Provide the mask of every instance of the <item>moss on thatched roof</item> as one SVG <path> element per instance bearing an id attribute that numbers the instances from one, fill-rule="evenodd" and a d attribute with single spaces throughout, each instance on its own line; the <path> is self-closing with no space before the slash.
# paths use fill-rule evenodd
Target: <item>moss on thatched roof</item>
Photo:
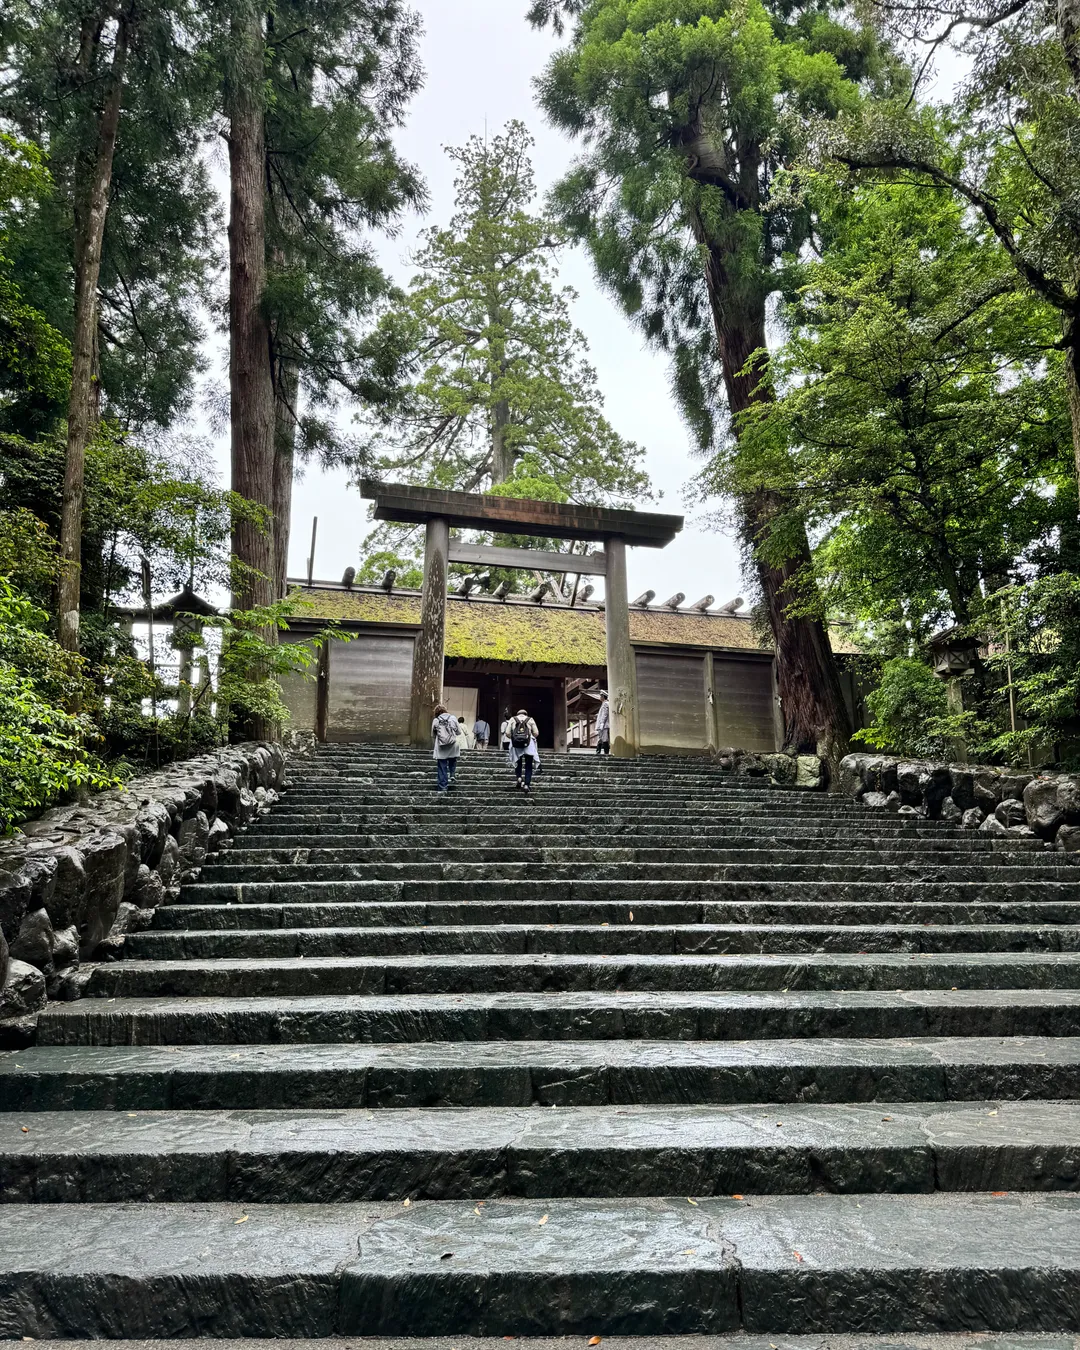
<path id="1" fill-rule="evenodd" d="M 464 659 L 587 667 L 603 666 L 606 662 L 605 615 L 596 608 L 461 599 L 450 595 L 447 602 L 446 656 Z M 660 609 L 630 611 L 630 636 L 635 643 L 766 652 L 772 648 L 762 644 L 755 625 L 749 619 L 728 614 L 677 613 Z M 420 622 L 420 595 L 414 591 L 387 595 L 382 590 L 318 588 L 300 590 L 301 599 L 311 607 L 299 610 L 298 618 L 309 621 L 336 620 L 344 624 L 366 623 L 417 627 Z M 836 651 L 855 650 L 834 635 L 833 644 Z"/>

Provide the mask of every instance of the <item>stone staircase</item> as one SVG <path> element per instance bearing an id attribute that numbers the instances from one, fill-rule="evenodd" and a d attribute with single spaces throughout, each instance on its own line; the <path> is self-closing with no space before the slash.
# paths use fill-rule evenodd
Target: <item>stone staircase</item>
<path id="1" fill-rule="evenodd" d="M 862 1333 L 852 1344 L 924 1345 L 926 1332 L 1009 1331 L 1008 1346 L 1052 1344 L 1026 1333 L 1080 1331 L 1080 871 L 1033 839 L 992 838 L 731 777 L 700 761 L 549 757 L 532 798 L 522 797 L 496 751 L 466 757 L 449 800 L 435 800 L 431 757 L 398 747 L 323 747 L 280 804 L 126 944 L 124 960 L 96 967 L 85 999 L 47 1010 L 35 1046 L 0 1056 L 0 1335 L 21 1338 L 444 1336 L 580 1336 L 741 1333 L 740 1346 L 793 1346 L 792 1335 Z"/>

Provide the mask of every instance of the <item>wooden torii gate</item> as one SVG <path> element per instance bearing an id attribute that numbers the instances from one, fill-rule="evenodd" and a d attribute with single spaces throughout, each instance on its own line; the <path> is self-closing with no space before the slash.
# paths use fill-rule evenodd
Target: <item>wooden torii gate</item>
<path id="1" fill-rule="evenodd" d="M 630 639 L 626 567 L 626 546 L 663 548 L 684 526 L 680 516 L 484 495 L 365 480 L 361 484 L 362 497 L 375 500 L 375 520 L 426 525 L 421 625 L 414 656 L 411 698 L 410 735 L 413 744 L 428 745 L 433 706 L 442 698 L 448 565 L 450 561 L 604 575 L 607 677 L 611 715 L 611 754 L 628 758 L 636 755 L 636 671 Z M 570 540 L 603 541 L 605 552 L 587 557 L 525 549 L 511 549 L 450 542 L 451 527 Z"/>

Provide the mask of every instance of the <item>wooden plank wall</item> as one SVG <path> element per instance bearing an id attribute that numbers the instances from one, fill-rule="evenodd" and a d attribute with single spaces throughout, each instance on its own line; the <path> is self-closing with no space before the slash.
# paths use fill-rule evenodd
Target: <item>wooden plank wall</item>
<path id="1" fill-rule="evenodd" d="M 725 655 L 713 654 L 714 694 L 717 726 L 718 746 L 766 753 L 776 751 L 775 705 L 771 661 L 731 658 Z"/>
<path id="2" fill-rule="evenodd" d="M 638 699 L 638 742 L 641 753 L 678 752 L 700 753 L 708 749 L 711 739 L 708 711 L 705 655 L 699 655 L 637 649 L 636 656 Z"/>
<path id="3" fill-rule="evenodd" d="M 330 643 L 330 669 L 326 737 L 329 742 L 358 741 L 404 743 L 409 740 L 409 728 L 414 638 L 409 635 L 360 633 L 351 643 Z"/>

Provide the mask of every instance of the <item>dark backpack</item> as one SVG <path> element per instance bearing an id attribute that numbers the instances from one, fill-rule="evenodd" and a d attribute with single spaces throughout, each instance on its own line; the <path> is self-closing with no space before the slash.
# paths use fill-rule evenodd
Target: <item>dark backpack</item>
<path id="1" fill-rule="evenodd" d="M 527 719 L 516 717 L 511 725 L 510 734 L 511 745 L 516 749 L 523 750 L 528 747 L 532 739 L 532 734 Z"/>

